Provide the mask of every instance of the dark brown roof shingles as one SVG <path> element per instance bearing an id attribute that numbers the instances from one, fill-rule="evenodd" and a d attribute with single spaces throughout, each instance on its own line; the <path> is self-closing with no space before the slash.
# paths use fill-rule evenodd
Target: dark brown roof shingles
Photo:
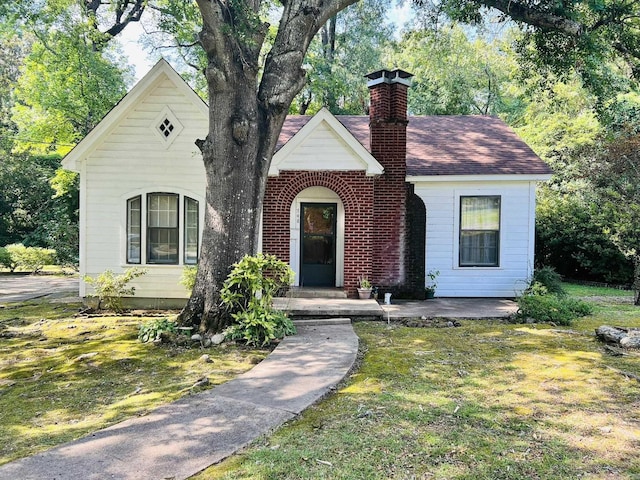
<path id="1" fill-rule="evenodd" d="M 467 175 L 544 175 L 552 173 L 550 169 L 513 130 L 497 117 L 481 116 L 410 116 L 407 131 L 407 176 Z M 337 116 L 337 118 L 365 148 L 369 149 L 369 120 L 367 116 Z M 288 116 L 284 124 L 279 139 L 277 149 L 281 148 L 289 140 L 310 120 L 310 116 Z"/>

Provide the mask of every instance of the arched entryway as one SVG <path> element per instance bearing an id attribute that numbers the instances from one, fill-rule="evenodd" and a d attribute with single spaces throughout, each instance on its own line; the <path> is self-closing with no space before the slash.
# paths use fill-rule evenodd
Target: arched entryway
<path id="1" fill-rule="evenodd" d="M 290 210 L 290 265 L 295 273 L 294 286 L 304 286 L 341 287 L 344 283 L 344 248 L 345 214 L 344 205 L 337 193 L 325 187 L 316 186 L 303 189 L 293 200 Z"/>
<path id="2" fill-rule="evenodd" d="M 425 285 L 426 261 L 426 220 L 427 212 L 426 207 L 422 199 L 414 193 L 409 193 L 407 200 L 407 213 L 406 220 L 407 230 L 405 256 L 406 274 L 406 286 L 412 296 L 416 298 L 423 298 Z"/>

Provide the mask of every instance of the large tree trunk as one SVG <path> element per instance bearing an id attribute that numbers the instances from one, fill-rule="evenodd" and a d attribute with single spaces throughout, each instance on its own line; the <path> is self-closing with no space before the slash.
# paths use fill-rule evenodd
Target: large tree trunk
<path id="1" fill-rule="evenodd" d="M 632 288 L 634 292 L 634 305 L 640 306 L 640 254 L 633 255 L 634 275 Z"/>
<path id="2" fill-rule="evenodd" d="M 209 97 L 209 131 L 206 139 L 198 142 L 204 161 L 206 176 L 205 222 L 197 276 L 191 297 L 179 317 L 180 324 L 193 326 L 202 331 L 219 331 L 227 325 L 229 318 L 220 300 L 220 290 L 233 264 L 247 254 L 253 254 L 257 251 L 259 226 L 268 171 L 278 136 L 292 100 L 304 85 L 304 73 L 301 66 L 311 39 L 328 18 L 356 0 L 292 0 L 285 3 L 277 35 L 260 77 L 260 51 L 268 27 L 258 21 L 257 14 L 260 10 L 260 0 L 230 3 L 208 0 L 196 0 L 204 21 L 200 41 L 208 57 L 206 74 Z"/>

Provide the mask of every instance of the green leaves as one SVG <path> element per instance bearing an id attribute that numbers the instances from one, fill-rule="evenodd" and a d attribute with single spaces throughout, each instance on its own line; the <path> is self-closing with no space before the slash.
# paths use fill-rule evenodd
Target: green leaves
<path id="1" fill-rule="evenodd" d="M 36 42 L 24 61 L 24 66 L 15 88 L 16 103 L 12 111 L 13 119 L 19 130 L 19 141 L 16 145 L 17 150 L 43 152 L 54 150 L 65 153 L 91 130 L 125 93 L 127 72 L 119 68 L 100 52 L 94 50 L 92 44 L 81 35 L 76 37 L 54 32 L 41 42 Z"/>
<path id="2" fill-rule="evenodd" d="M 497 114 L 504 109 L 504 98 L 509 95 L 508 89 L 512 74 L 516 67 L 514 55 L 498 42 L 489 43 L 481 38 L 470 40 L 461 26 L 453 25 L 449 28 L 436 31 L 416 31 L 405 34 L 395 47 L 393 58 L 404 69 L 414 74 L 413 84 L 409 95 L 409 110 L 414 114 L 426 115 Z"/>
<path id="3" fill-rule="evenodd" d="M 146 274 L 146 270 L 138 267 L 134 267 L 125 270 L 124 274 L 116 275 L 112 270 L 107 270 L 100 274 L 95 278 L 88 276 L 84 276 L 83 280 L 94 287 L 94 293 L 88 296 L 98 297 L 98 310 L 104 307 L 119 313 L 124 310 L 123 303 L 123 296 L 131 296 L 135 294 L 135 287 L 127 285 L 134 279 Z"/>
<path id="4" fill-rule="evenodd" d="M 138 335 L 138 339 L 143 343 L 151 342 L 159 338 L 162 333 L 177 333 L 177 328 L 176 323 L 166 318 L 162 318 L 160 319 L 152 319 L 140 325 Z"/>
<path id="5" fill-rule="evenodd" d="M 221 290 L 221 299 L 233 312 L 231 316 L 233 320 L 232 324 L 225 332 L 227 338 L 245 341 L 248 345 L 264 346 L 273 340 L 295 333 L 295 329 L 290 319 L 283 313 L 273 308 L 273 298 L 280 289 L 289 286 L 293 279 L 293 272 L 287 264 L 279 260 L 273 255 L 259 254 L 255 256 L 246 256 L 239 262 L 234 265 Z"/>

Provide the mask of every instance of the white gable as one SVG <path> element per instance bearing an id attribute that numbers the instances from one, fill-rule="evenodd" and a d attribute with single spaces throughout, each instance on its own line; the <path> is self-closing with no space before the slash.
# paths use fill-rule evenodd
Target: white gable
<path id="1" fill-rule="evenodd" d="M 195 139 L 206 135 L 207 131 L 208 107 L 167 62 L 162 58 L 102 120 L 62 161 L 63 167 L 70 170 L 80 171 L 80 163 L 102 148 L 107 138 L 113 144 L 109 150 L 117 150 L 117 144 L 135 145 L 139 152 L 155 150 L 159 140 L 161 149 L 165 150 L 171 146 L 185 129 L 191 135 L 195 128 L 200 137 L 184 138 L 182 142 L 189 142 L 191 150 L 198 150 L 194 145 Z M 166 137 L 163 132 L 170 133 Z"/>
<path id="2" fill-rule="evenodd" d="M 365 171 L 367 175 L 378 175 L 383 173 L 384 169 L 376 160 L 358 141 L 327 109 L 323 108 L 288 141 L 273 157 L 269 172 L 269 176 L 277 176 L 280 171 L 287 170 L 322 171 L 330 170 L 335 171 Z"/>

